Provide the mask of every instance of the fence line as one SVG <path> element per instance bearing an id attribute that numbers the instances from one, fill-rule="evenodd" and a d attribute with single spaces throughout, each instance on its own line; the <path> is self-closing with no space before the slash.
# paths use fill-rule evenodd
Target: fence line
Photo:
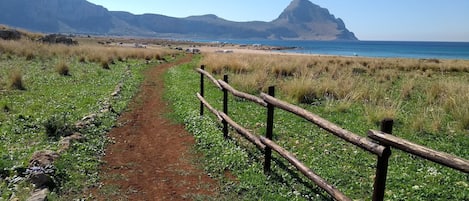
<path id="1" fill-rule="evenodd" d="M 391 135 L 387 135 L 381 131 L 369 130 L 368 136 L 373 139 L 379 141 L 383 143 L 411 154 L 419 156 L 423 158 L 440 164 L 463 172 L 465 173 L 469 173 L 469 161 L 443 152 L 439 152 L 423 146 L 413 143 L 397 137 Z"/>
<path id="2" fill-rule="evenodd" d="M 333 186 L 316 174 L 297 159 L 289 152 L 272 141 L 273 128 L 274 108 L 276 107 L 294 114 L 307 120 L 332 134 L 373 154 L 377 155 L 377 162 L 372 199 L 374 201 L 382 201 L 384 198 L 389 158 L 391 154 L 391 147 L 399 149 L 413 155 L 419 156 L 423 158 L 460 171 L 465 173 L 469 173 L 469 161 L 443 152 L 439 152 L 423 146 L 415 144 L 392 135 L 393 119 L 384 119 L 381 123 L 381 131 L 368 130 L 368 136 L 372 140 L 355 134 L 336 125 L 302 108 L 282 101 L 275 98 L 275 87 L 269 87 L 269 94 L 261 93 L 259 97 L 236 90 L 228 84 L 228 76 L 224 75 L 224 80 L 217 80 L 209 73 L 204 70 L 204 65 L 195 70 L 201 74 L 201 94 L 197 93 L 197 97 L 201 102 L 201 110 L 200 114 L 203 115 L 203 105 L 210 110 L 224 124 L 223 133 L 226 138 L 228 134 L 228 125 L 232 126 L 237 132 L 254 144 L 265 153 L 264 164 L 264 170 L 266 174 L 270 173 L 271 157 L 271 151 L 274 150 L 287 160 L 309 179 L 323 189 L 336 200 L 351 200 Z M 266 137 L 254 135 L 231 119 L 228 115 L 228 92 L 235 96 L 251 101 L 267 108 L 267 114 Z M 206 76 L 220 89 L 224 91 L 223 100 L 223 112 L 218 111 L 211 106 L 205 99 L 203 94 L 204 90 L 204 76 Z"/>
<path id="3" fill-rule="evenodd" d="M 205 100 L 201 94 L 197 93 L 197 97 L 205 107 L 214 114 L 220 122 L 224 119 L 223 118 L 218 111 L 214 108 Z"/>
<path id="4" fill-rule="evenodd" d="M 359 136 L 336 125 L 304 109 L 299 107 L 279 100 L 264 93 L 261 93 L 261 98 L 267 102 L 277 107 L 290 112 L 303 118 L 315 124 L 323 129 L 328 131 L 333 134 L 359 147 L 379 156 L 382 155 L 385 147 L 378 144 L 366 138 Z"/>
<path id="5" fill-rule="evenodd" d="M 231 119 L 230 117 L 223 113 L 220 113 L 220 116 L 240 134 L 247 139 L 257 146 L 259 149 L 264 150 L 266 146 L 266 145 L 262 143 L 258 137 L 251 133 L 246 129 L 241 126 Z"/>
<path id="6" fill-rule="evenodd" d="M 301 172 L 308 178 L 318 185 L 320 187 L 325 190 L 328 194 L 332 195 L 335 199 L 340 200 L 344 200 L 351 201 L 351 199 L 347 197 L 340 191 L 330 184 L 301 162 L 291 153 L 286 150 L 272 141 L 262 136 L 260 136 L 260 141 L 281 155 L 286 159 Z"/>
<path id="7" fill-rule="evenodd" d="M 221 87 L 227 90 L 233 94 L 234 96 L 248 100 L 249 100 L 258 104 L 262 106 L 267 107 L 267 103 L 262 99 L 258 97 L 247 93 L 241 92 L 237 90 L 232 87 L 227 83 L 225 81 L 219 80 L 218 79 L 218 83 L 222 86 Z"/>
<path id="8" fill-rule="evenodd" d="M 196 71 L 204 75 L 210 79 L 221 91 L 223 89 L 216 79 L 209 73 L 204 70 L 205 66 L 202 65 L 201 68 L 197 68 Z"/>

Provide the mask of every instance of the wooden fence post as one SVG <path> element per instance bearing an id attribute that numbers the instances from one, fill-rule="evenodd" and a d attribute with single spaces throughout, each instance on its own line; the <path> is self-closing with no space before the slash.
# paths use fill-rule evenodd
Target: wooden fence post
<path id="1" fill-rule="evenodd" d="M 200 73 L 201 77 L 200 78 L 200 93 L 201 97 L 204 97 L 204 74 Z M 200 101 L 200 116 L 203 116 L 204 114 L 204 105 L 202 101 Z M 201 65 L 201 69 L 204 70 L 205 70 L 205 65 Z"/>
<path id="2" fill-rule="evenodd" d="M 267 108 L 267 117 L 266 134 L 266 138 L 270 140 L 272 140 L 273 136 L 273 130 L 274 112 L 275 106 L 272 104 L 268 103 Z M 266 146 L 265 149 L 264 173 L 266 174 L 270 174 L 271 170 L 271 166 L 272 150 L 270 147 Z M 274 86 L 270 86 L 268 90 L 268 94 L 273 97 L 275 97 L 275 88 Z"/>
<path id="3" fill-rule="evenodd" d="M 228 90 L 225 88 L 223 88 L 223 113 L 227 115 L 228 117 Z M 225 140 L 227 137 L 228 139 L 228 122 L 225 120 L 222 121 L 223 125 L 223 132 Z M 224 82 L 228 83 L 228 75 L 224 75 L 223 79 L 224 81 Z"/>
<path id="4" fill-rule="evenodd" d="M 387 177 L 388 165 L 389 158 L 391 154 L 391 150 L 389 146 L 388 146 L 383 145 L 386 147 L 384 151 L 382 157 L 378 156 L 377 168 L 376 171 L 374 183 L 374 188 L 372 200 L 375 201 L 383 201 L 385 192 L 386 182 Z M 387 134 L 392 134 L 393 120 L 394 119 L 385 118 L 387 119 L 382 120 L 381 125 L 381 131 Z"/>

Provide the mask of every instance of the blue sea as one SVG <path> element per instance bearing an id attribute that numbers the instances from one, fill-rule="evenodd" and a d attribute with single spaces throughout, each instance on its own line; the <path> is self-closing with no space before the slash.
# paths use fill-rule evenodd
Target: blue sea
<path id="1" fill-rule="evenodd" d="M 237 44 L 256 44 L 273 46 L 294 47 L 294 49 L 282 50 L 284 52 L 331 55 L 348 56 L 372 57 L 391 58 L 412 58 L 427 59 L 431 58 L 442 59 L 458 59 L 469 60 L 469 42 L 409 42 L 387 41 L 292 41 L 270 40 L 227 40 L 222 42 Z"/>

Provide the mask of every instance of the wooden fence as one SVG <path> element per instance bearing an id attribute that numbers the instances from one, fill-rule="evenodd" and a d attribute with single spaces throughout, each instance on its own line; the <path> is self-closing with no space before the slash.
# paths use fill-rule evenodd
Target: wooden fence
<path id="1" fill-rule="evenodd" d="M 271 170 L 272 151 L 275 151 L 297 168 L 300 172 L 317 185 L 324 190 L 336 200 L 352 200 L 318 175 L 295 157 L 294 155 L 272 141 L 274 117 L 274 110 L 277 108 L 287 111 L 307 120 L 321 128 L 338 137 L 377 156 L 377 162 L 373 190 L 372 201 L 382 201 L 384 198 L 389 158 L 391 155 L 391 147 L 423 158 L 460 171 L 465 173 L 469 173 L 469 161 L 446 153 L 436 151 L 431 149 L 405 140 L 392 135 L 393 119 L 384 119 L 381 123 L 381 127 L 380 131 L 372 130 L 368 131 L 368 138 L 360 136 L 342 128 L 304 109 L 277 99 L 275 97 L 275 88 L 270 86 L 268 94 L 261 93 L 259 97 L 236 90 L 228 84 L 228 76 L 224 74 L 224 80 L 216 80 L 211 74 L 204 70 L 204 65 L 203 65 L 195 70 L 201 74 L 200 81 L 200 93 L 196 94 L 200 102 L 200 115 L 204 116 L 204 107 L 211 111 L 223 125 L 223 134 L 226 139 L 228 136 L 229 126 L 235 129 L 238 133 L 257 146 L 265 154 L 264 159 L 264 170 L 265 174 L 269 174 Z M 228 97 L 229 93 L 235 96 L 258 104 L 263 107 L 267 108 L 267 117 L 265 137 L 254 135 L 231 119 L 228 114 Z M 223 111 L 218 111 L 207 102 L 204 97 L 204 85 L 205 81 L 204 77 L 206 77 L 218 88 L 223 91 Z"/>

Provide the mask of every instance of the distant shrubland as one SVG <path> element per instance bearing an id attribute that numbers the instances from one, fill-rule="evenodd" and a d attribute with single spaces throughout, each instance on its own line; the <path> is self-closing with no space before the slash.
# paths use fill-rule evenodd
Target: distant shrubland
<path id="1" fill-rule="evenodd" d="M 354 104 L 358 104 L 362 106 L 369 121 L 376 122 L 385 117 L 392 117 L 408 125 L 413 131 L 420 132 L 438 133 L 442 130 L 469 129 L 469 60 L 417 59 L 345 57 L 294 55 L 207 54 L 200 63 L 206 65 L 208 71 L 217 75 L 229 74 L 231 83 L 241 90 L 255 94 L 266 91 L 267 87 L 271 85 L 276 85 L 283 98 L 295 103 L 309 104 L 340 105 L 341 111 L 345 111 Z"/>

